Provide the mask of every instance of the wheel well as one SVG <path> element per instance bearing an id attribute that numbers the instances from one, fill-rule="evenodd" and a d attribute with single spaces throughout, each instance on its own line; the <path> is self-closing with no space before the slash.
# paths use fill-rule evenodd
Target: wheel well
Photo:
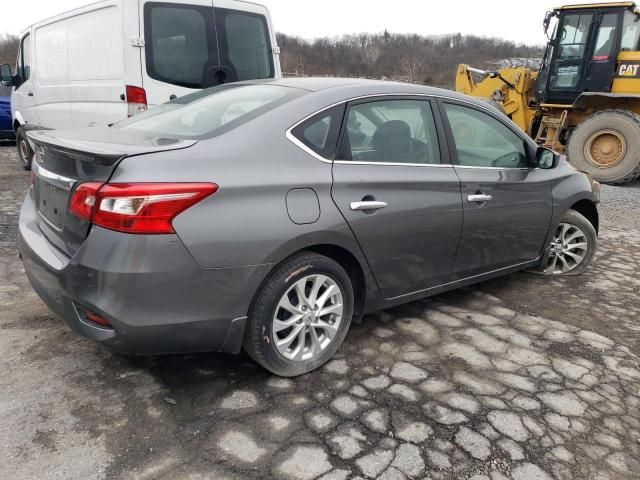
<path id="1" fill-rule="evenodd" d="M 586 200 L 581 200 L 574 204 L 571 208 L 579 213 L 585 217 L 594 227 L 597 233 L 599 229 L 599 217 L 597 209 L 593 202 Z"/>
<path id="2" fill-rule="evenodd" d="M 311 251 L 330 258 L 340 264 L 347 272 L 351 280 L 354 293 L 354 319 L 358 318 L 362 313 L 366 295 L 366 284 L 363 270 L 361 265 L 354 255 L 347 250 L 338 246 L 328 244 L 326 245 L 317 245 L 305 248 L 306 251 Z"/>

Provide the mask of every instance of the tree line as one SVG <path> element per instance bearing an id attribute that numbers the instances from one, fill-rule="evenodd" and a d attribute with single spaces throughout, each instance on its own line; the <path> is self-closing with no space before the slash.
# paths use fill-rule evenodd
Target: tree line
<path id="1" fill-rule="evenodd" d="M 457 64 L 466 63 L 479 68 L 493 68 L 505 59 L 539 59 L 543 53 L 541 46 L 529 46 L 502 39 L 456 34 L 433 36 L 423 36 L 415 34 L 393 34 L 385 31 L 379 34 L 351 34 L 333 38 L 306 40 L 281 33 L 276 36 L 281 50 L 281 64 L 284 73 L 288 75 L 315 76 L 341 76 L 389 79 L 447 87 L 453 87 Z"/>
<path id="2" fill-rule="evenodd" d="M 0 64 L 7 64 L 14 65 L 16 60 L 17 53 L 19 44 L 19 37 L 15 35 L 5 34 L 0 36 Z"/>
<path id="3" fill-rule="evenodd" d="M 535 65 L 530 59 L 536 59 L 542 56 L 542 47 L 519 44 L 503 39 L 457 34 L 434 36 L 423 36 L 415 34 L 393 34 L 386 31 L 378 34 L 349 34 L 334 38 L 323 38 L 308 40 L 280 33 L 276 36 L 281 50 L 281 63 L 283 72 L 287 75 L 310 76 L 339 76 L 390 79 L 453 88 L 457 64 L 467 63 L 478 68 L 497 68 L 503 65 L 522 62 Z M 0 35 L 0 63 L 15 64 L 19 41 L 18 35 Z"/>

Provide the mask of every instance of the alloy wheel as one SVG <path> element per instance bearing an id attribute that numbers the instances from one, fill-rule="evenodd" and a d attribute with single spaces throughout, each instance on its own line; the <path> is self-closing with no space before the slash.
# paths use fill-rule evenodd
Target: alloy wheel
<path id="1" fill-rule="evenodd" d="M 305 276 L 290 287 L 281 298 L 277 305 L 272 323 L 272 337 L 277 350 L 281 355 L 290 360 L 299 361 L 306 361 L 317 358 L 333 341 L 338 331 L 343 318 L 343 294 L 338 284 L 330 277 L 318 274 Z"/>
<path id="2" fill-rule="evenodd" d="M 550 274 L 564 274 L 573 270 L 579 266 L 584 260 L 587 254 L 588 248 L 588 243 L 586 234 L 579 228 L 575 225 L 567 223 L 561 223 L 556 230 L 554 237 L 549 248 L 549 257 L 545 273 Z"/>
<path id="3" fill-rule="evenodd" d="M 20 150 L 21 158 L 25 166 L 27 166 L 29 162 L 29 147 L 26 139 L 20 139 L 19 142 L 19 146 Z"/>

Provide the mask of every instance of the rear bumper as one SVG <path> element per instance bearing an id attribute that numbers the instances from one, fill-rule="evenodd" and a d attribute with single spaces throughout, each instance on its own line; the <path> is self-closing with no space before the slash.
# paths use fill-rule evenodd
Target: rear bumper
<path id="1" fill-rule="evenodd" d="M 77 333 L 126 354 L 152 354 L 203 351 L 220 351 L 237 353 L 241 348 L 247 314 L 252 297 L 269 269 L 269 265 L 219 269 L 204 269 L 195 262 L 176 235 L 130 235 L 94 227 L 80 249 L 70 258 L 55 248 L 40 231 L 32 195 L 30 191 L 22 207 L 19 222 L 19 247 L 28 279 L 42 300 Z M 95 313 L 108 320 L 112 328 L 102 328 L 85 320 L 83 310 Z"/>

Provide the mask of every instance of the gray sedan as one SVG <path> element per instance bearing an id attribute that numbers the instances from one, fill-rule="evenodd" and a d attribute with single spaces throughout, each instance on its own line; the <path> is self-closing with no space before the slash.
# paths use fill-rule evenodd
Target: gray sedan
<path id="1" fill-rule="evenodd" d="M 343 341 L 352 322 L 367 313 L 527 268 L 551 274 L 578 274 L 587 268 L 597 245 L 599 185 L 549 150 L 541 149 L 501 113 L 482 102 L 444 90 L 404 84 L 344 79 L 281 79 L 231 84 L 209 89 L 175 100 L 112 127 L 29 133 L 35 148 L 33 183 L 20 213 L 20 250 L 29 280 L 42 299 L 78 333 L 124 353 L 147 354 L 203 351 L 246 352 L 266 369 L 285 377 L 312 371 L 330 359 Z"/>

